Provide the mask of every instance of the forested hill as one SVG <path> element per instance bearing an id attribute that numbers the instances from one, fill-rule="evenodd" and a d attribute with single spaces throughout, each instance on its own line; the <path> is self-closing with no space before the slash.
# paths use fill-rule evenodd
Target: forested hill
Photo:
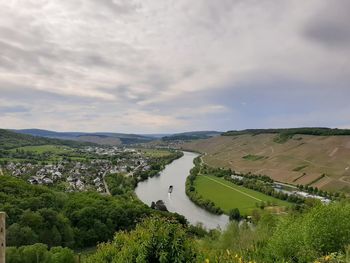
<path id="1" fill-rule="evenodd" d="M 303 127 L 301 128 L 290 128 L 268 129 L 256 129 L 236 130 L 228 131 L 222 134 L 222 135 L 226 136 L 230 136 L 248 134 L 258 135 L 259 134 L 283 134 L 294 135 L 298 134 L 303 135 L 328 136 L 345 135 L 350 135 L 350 129 L 344 129 L 316 127 Z"/>
<path id="2" fill-rule="evenodd" d="M 187 132 L 174 134 L 166 136 L 165 136 L 161 139 L 164 141 L 175 141 L 179 140 L 188 141 L 192 140 L 205 139 L 213 137 L 218 136 L 222 133 L 221 132 L 215 131 L 195 131 L 193 132 Z"/>
<path id="3" fill-rule="evenodd" d="M 0 148 L 1 150 L 5 150 L 19 147 L 28 146 L 43 145 L 47 144 L 56 145 L 64 145 L 68 146 L 75 147 L 86 145 L 88 144 L 86 143 L 79 142 L 67 140 L 63 140 L 47 138 L 16 133 L 8 130 L 2 129 L 0 129 Z"/>
<path id="4" fill-rule="evenodd" d="M 17 133 L 43 137 L 47 138 L 51 138 L 68 140 L 72 140 L 82 142 L 89 142 L 102 145 L 113 145 L 128 144 L 143 143 L 150 142 L 156 138 L 149 136 L 145 135 L 129 134 L 122 133 L 104 132 L 91 133 L 85 132 L 59 132 L 46 130 L 36 129 L 24 129 L 20 130 L 12 130 Z"/>

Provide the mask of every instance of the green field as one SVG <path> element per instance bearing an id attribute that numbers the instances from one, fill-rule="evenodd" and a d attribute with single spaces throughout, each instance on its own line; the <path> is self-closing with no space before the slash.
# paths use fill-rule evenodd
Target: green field
<path id="1" fill-rule="evenodd" d="M 202 196 L 207 199 L 212 201 L 226 213 L 230 210 L 234 208 L 238 208 L 242 214 L 246 215 L 250 214 L 252 210 L 256 208 L 256 204 L 258 203 L 270 201 L 270 202 L 279 206 L 290 206 L 290 203 L 271 197 L 259 192 L 239 186 L 225 180 L 225 179 L 213 176 L 205 176 L 201 175 L 201 176 L 196 177 L 195 184 L 196 191 Z"/>
<path id="2" fill-rule="evenodd" d="M 44 152 L 49 152 L 57 154 L 68 153 L 72 152 L 72 150 L 71 148 L 66 146 L 48 145 L 41 145 L 39 146 L 26 146 L 13 149 L 10 151 L 15 151 L 17 150 L 29 152 L 33 152 L 39 154 L 46 153 Z"/>

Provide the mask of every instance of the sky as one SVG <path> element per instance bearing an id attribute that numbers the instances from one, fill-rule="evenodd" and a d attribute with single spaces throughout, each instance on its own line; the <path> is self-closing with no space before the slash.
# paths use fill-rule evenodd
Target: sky
<path id="1" fill-rule="evenodd" d="M 0 128 L 37 128 L 61 131 L 99 131 L 145 133 L 162 133 L 201 130 L 226 130 L 252 128 L 303 127 L 308 126 L 350 128 L 350 1 L 346 0 L 219 0 L 73 0 L 0 0 Z"/>

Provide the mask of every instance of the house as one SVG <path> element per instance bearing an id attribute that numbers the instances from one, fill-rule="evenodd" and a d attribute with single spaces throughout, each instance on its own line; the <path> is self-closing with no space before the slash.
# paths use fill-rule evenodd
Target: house
<path id="1" fill-rule="evenodd" d="M 43 183 L 49 185 L 49 184 L 53 184 L 53 180 L 49 178 L 44 178 L 43 181 Z"/>

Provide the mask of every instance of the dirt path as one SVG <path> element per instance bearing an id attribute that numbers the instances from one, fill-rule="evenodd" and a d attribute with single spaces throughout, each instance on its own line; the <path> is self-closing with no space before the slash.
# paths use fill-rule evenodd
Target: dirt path
<path id="1" fill-rule="evenodd" d="M 339 148 L 337 146 L 329 155 L 329 157 L 333 157 L 335 155 Z"/>
<path id="2" fill-rule="evenodd" d="M 343 177 L 347 177 L 345 176 L 344 176 L 339 179 L 338 180 L 344 183 L 350 184 L 350 182 L 343 179 L 345 178 Z"/>
<path id="3" fill-rule="evenodd" d="M 106 192 L 107 195 L 111 195 L 110 191 L 109 190 L 108 186 L 105 180 L 105 177 L 106 173 L 104 173 L 102 177 L 103 178 L 103 182 Z"/>

